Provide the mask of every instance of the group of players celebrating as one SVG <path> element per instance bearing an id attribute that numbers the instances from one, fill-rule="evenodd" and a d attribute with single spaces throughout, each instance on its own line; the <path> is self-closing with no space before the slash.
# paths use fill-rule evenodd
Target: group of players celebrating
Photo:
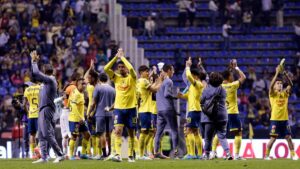
<path id="1" fill-rule="evenodd" d="M 84 76 L 75 71 L 71 77 L 71 82 L 65 87 L 63 96 L 55 99 L 49 97 L 49 91 L 55 92 L 56 88 L 46 87 L 53 82 L 45 77 L 54 77 L 51 65 L 44 66 L 44 74 L 38 71 L 36 62 L 39 58 L 35 51 L 31 53 L 33 70 L 32 83 L 25 91 L 24 96 L 26 101 L 25 106 L 28 112 L 29 121 L 30 147 L 32 158 L 38 159 L 34 163 L 48 162 L 49 154 L 45 148 L 45 138 L 58 156 L 54 162 L 60 162 L 67 157 L 69 160 L 86 159 L 121 161 L 122 134 L 125 126 L 128 136 L 128 162 L 135 162 L 135 160 L 152 160 L 156 158 L 165 159 L 169 158 L 162 153 L 161 146 L 161 141 L 166 125 L 169 125 L 171 132 L 173 158 L 178 159 L 178 126 L 175 105 L 176 99 L 187 99 L 187 111 L 185 127 L 185 140 L 187 152 L 183 159 L 211 159 L 216 158 L 216 148 L 218 144 L 218 137 L 213 138 L 212 147 L 203 151 L 202 138 L 200 130 L 202 109 L 201 104 L 201 97 L 204 89 L 210 85 L 207 74 L 202 65 L 201 60 L 194 66 L 190 57 L 186 62 L 186 67 L 183 75 L 183 79 L 187 86 L 183 92 L 176 93 L 173 89 L 173 83 L 171 79 L 174 73 L 174 67 L 169 64 L 165 64 L 158 70 L 155 65 L 151 69 L 144 64 L 138 68 L 139 79 L 133 67 L 125 57 L 123 50 L 119 49 L 116 55 L 104 68 L 105 73 L 95 72 L 93 60 Z M 288 98 L 291 91 L 292 83 L 284 69 L 283 65 L 277 65 L 276 73 L 271 83 L 269 91 L 270 102 L 272 110 L 271 115 L 270 138 L 265 155 L 265 159 L 270 161 L 269 155 L 273 144 L 277 137 L 285 137 L 288 143 L 293 161 L 297 159 L 292 142 L 290 128 L 288 124 Z M 239 155 L 242 139 L 242 124 L 239 116 L 237 92 L 241 84 L 245 81 L 246 77 L 237 65 L 237 61 L 232 59 L 229 68 L 222 73 L 223 80 L 222 87 L 226 92 L 226 107 L 229 121 L 225 120 L 226 124 L 234 136 L 235 154 L 233 158 L 229 152 L 226 156 L 226 160 L 245 160 Z M 52 108 L 52 104 L 60 102 L 64 103 L 60 119 L 63 152 L 59 149 L 50 136 L 54 134 L 52 123 L 48 123 L 48 119 L 53 119 L 52 114 L 46 111 L 48 107 Z M 39 134 L 39 145 L 41 152 L 36 148 L 35 136 L 38 130 L 42 130 Z M 286 78 L 288 83 L 287 87 L 283 89 L 283 80 L 278 77 L 282 74 Z M 80 155 L 76 154 L 80 141 L 82 147 Z M 239 79 L 234 81 L 234 73 L 239 74 Z M 40 102 L 48 98 L 47 104 Z M 112 70 L 116 63 L 117 71 Z M 109 79 L 113 83 L 114 87 L 110 85 Z"/>

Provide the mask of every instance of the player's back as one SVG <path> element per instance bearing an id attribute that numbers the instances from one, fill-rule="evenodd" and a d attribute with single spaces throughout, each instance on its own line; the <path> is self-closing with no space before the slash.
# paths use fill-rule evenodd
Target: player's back
<path id="1" fill-rule="evenodd" d="M 86 88 L 86 89 L 88 96 L 88 105 L 87 112 L 89 112 L 89 110 L 92 104 L 93 94 L 95 87 L 94 85 L 88 84 Z"/>
<path id="2" fill-rule="evenodd" d="M 41 86 L 37 84 L 35 85 L 33 85 L 27 88 L 26 89 L 24 93 L 24 97 L 26 97 L 29 103 L 29 118 L 36 118 L 38 117 L 39 107 L 39 99 L 40 101 L 39 95 Z"/>
<path id="3" fill-rule="evenodd" d="M 191 84 L 190 86 L 187 95 L 188 93 L 188 111 L 200 111 L 202 110 L 200 104 L 200 99 L 204 88 L 203 84 L 199 81 L 195 81 L 197 82 L 195 84 Z"/>
<path id="4" fill-rule="evenodd" d="M 238 109 L 237 96 L 237 91 L 240 85 L 240 82 L 238 81 L 233 81 L 235 82 L 227 83 L 223 83 L 222 86 L 225 89 L 226 93 L 226 106 L 228 114 L 237 114 L 239 113 Z"/>
<path id="5" fill-rule="evenodd" d="M 107 84 L 97 84 L 94 91 L 93 97 L 96 102 L 96 112 L 95 116 L 109 116 L 112 115 L 108 112 L 105 112 L 104 109 L 113 105 L 115 101 L 116 94 L 115 89 L 111 86 Z"/>

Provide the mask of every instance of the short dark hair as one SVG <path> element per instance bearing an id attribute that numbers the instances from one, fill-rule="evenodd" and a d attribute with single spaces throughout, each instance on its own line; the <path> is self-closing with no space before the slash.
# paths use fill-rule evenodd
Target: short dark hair
<path id="1" fill-rule="evenodd" d="M 149 67 L 145 65 L 141 65 L 138 70 L 139 74 L 140 74 L 145 71 L 149 71 Z"/>
<path id="2" fill-rule="evenodd" d="M 200 71 L 200 72 L 199 76 L 200 80 L 206 80 L 207 74 L 203 72 Z"/>
<path id="3" fill-rule="evenodd" d="M 283 83 L 283 79 L 281 77 L 277 77 L 275 81 L 275 82 L 280 81 Z"/>
<path id="4" fill-rule="evenodd" d="M 71 81 L 76 81 L 79 76 L 80 78 L 80 74 L 79 73 L 75 71 L 75 73 L 74 71 L 72 75 L 71 76 Z"/>
<path id="5" fill-rule="evenodd" d="M 44 67 L 44 73 L 47 75 L 52 75 L 54 71 L 53 66 L 50 64 L 46 64 L 42 67 Z"/>
<path id="6" fill-rule="evenodd" d="M 99 78 L 101 83 L 102 82 L 107 82 L 108 81 L 108 77 L 107 74 L 103 73 L 100 73 Z"/>
<path id="7" fill-rule="evenodd" d="M 231 74 L 231 71 L 227 70 L 226 70 L 222 72 L 222 75 L 225 80 L 228 80 Z"/>
<path id="8" fill-rule="evenodd" d="M 218 87 L 222 84 L 223 80 L 223 76 L 218 72 L 212 72 L 209 76 L 209 84 L 213 86 L 214 87 Z"/>
<path id="9" fill-rule="evenodd" d="M 124 62 L 123 61 L 119 61 L 118 60 L 117 65 L 122 64 L 124 65 Z"/>
<path id="10" fill-rule="evenodd" d="M 98 79 L 98 73 L 94 70 L 90 70 L 89 75 L 96 80 Z"/>
<path id="11" fill-rule="evenodd" d="M 165 72 L 166 72 L 170 70 L 172 70 L 172 65 L 170 64 L 164 64 L 163 68 L 161 69 Z"/>

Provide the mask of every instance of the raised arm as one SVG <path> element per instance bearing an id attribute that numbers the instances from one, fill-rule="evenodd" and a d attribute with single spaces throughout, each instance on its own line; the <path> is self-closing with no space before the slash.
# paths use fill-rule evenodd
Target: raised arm
<path id="1" fill-rule="evenodd" d="M 111 78 L 109 79 L 113 79 L 113 78 L 115 74 L 113 70 L 112 69 L 113 65 L 115 64 L 118 59 L 118 52 L 115 57 L 108 63 L 105 65 L 104 70 L 106 74 Z"/>
<path id="2" fill-rule="evenodd" d="M 39 59 L 39 57 L 36 52 L 37 51 L 34 51 L 30 53 L 31 57 L 32 70 L 33 76 L 37 78 L 40 81 L 44 83 L 47 83 L 52 82 L 52 78 L 51 80 L 50 76 L 48 76 L 41 72 L 38 67 L 37 63 Z"/>
<path id="3" fill-rule="evenodd" d="M 149 90 L 152 92 L 157 92 L 159 89 L 161 85 L 164 78 L 164 77 L 161 73 L 159 77 L 155 82 L 156 83 L 154 83 L 148 87 L 148 91 Z"/>
<path id="4" fill-rule="evenodd" d="M 286 78 L 288 82 L 288 85 L 285 90 L 288 94 L 291 94 L 291 88 L 292 90 L 293 83 L 288 74 L 285 70 L 283 73 Z"/>
<path id="5" fill-rule="evenodd" d="M 88 83 L 88 76 L 91 70 L 94 70 L 94 60 L 91 60 L 90 67 L 89 68 L 84 75 L 84 79 L 85 83 Z"/>
<path id="6" fill-rule="evenodd" d="M 276 68 L 276 72 L 275 75 L 272 80 L 270 84 L 269 93 L 271 96 L 274 92 L 274 86 L 277 78 L 279 74 L 281 68 L 279 67 L 281 66 L 277 66 Z"/>
<path id="7" fill-rule="evenodd" d="M 121 60 L 125 65 L 125 67 L 129 70 L 129 74 L 135 79 L 137 78 L 137 75 L 133 67 L 130 62 L 126 59 L 124 53 L 122 49 L 119 49 L 120 53 L 120 55 L 118 55 Z"/>
<path id="8" fill-rule="evenodd" d="M 238 72 L 239 76 L 239 79 L 238 79 L 241 85 L 246 79 L 246 76 L 245 75 L 239 68 L 237 64 L 237 60 L 235 59 L 234 58 L 231 62 L 232 69 L 234 69 Z"/>

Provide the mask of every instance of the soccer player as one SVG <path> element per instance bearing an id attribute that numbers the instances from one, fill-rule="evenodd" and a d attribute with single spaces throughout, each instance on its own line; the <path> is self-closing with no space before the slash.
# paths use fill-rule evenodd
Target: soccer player
<path id="1" fill-rule="evenodd" d="M 28 114 L 28 132 L 30 135 L 30 150 L 32 154 L 32 159 L 37 159 L 39 158 L 35 152 L 34 149 L 36 146 L 36 134 L 38 129 L 38 125 L 39 101 L 39 95 L 41 86 L 36 82 L 34 78 L 32 78 L 32 85 L 25 89 L 24 95 L 25 101 L 25 105 L 28 105 L 29 102 L 29 109 L 27 106 L 25 107 Z"/>
<path id="2" fill-rule="evenodd" d="M 88 112 L 88 117 L 89 119 L 94 117 L 95 118 L 96 126 L 95 131 L 97 139 L 96 146 L 97 148 L 98 146 L 100 151 L 98 154 L 94 159 L 99 160 L 103 160 L 105 156 L 106 146 L 102 143 L 104 142 L 105 144 L 105 138 L 106 134 L 111 135 L 113 128 L 113 118 L 112 113 L 108 110 L 107 112 L 107 108 L 113 106 L 115 99 L 115 89 L 108 84 L 108 78 L 106 74 L 105 73 L 101 73 L 99 77 L 100 77 L 100 84 L 97 84 L 93 93 L 93 97 L 92 101 L 91 106 Z M 103 152 L 103 156 L 101 152 L 101 150 Z M 110 143 L 107 144 L 110 146 Z"/>
<path id="3" fill-rule="evenodd" d="M 87 112 L 86 116 L 92 118 L 87 118 L 88 125 L 89 131 L 90 129 L 91 138 L 93 149 L 93 157 L 100 156 L 99 154 L 102 154 L 101 149 L 100 151 L 98 145 L 97 147 L 97 142 L 99 142 L 98 138 L 96 135 L 96 130 L 95 132 L 96 127 L 96 123 L 95 118 L 89 114 L 91 108 L 93 97 L 94 88 L 98 82 L 98 73 L 95 71 L 94 66 L 94 62 L 95 61 L 91 60 L 90 67 L 87 71 L 84 76 L 85 82 L 87 83 L 86 92 L 87 90 L 88 100 L 88 105 Z M 89 145 L 90 145 L 90 140 L 88 146 L 87 150 L 88 152 L 86 153 L 90 154 L 91 149 Z"/>
<path id="4" fill-rule="evenodd" d="M 160 152 L 159 153 L 160 145 L 160 141 L 163 135 L 163 131 L 168 123 L 171 129 L 172 140 L 172 144 L 174 152 L 174 158 L 177 158 L 178 152 L 177 147 L 178 149 L 178 133 L 177 114 L 174 105 L 174 101 L 178 97 L 172 92 L 173 88 L 173 82 L 171 79 L 174 73 L 174 69 L 172 65 L 166 64 L 165 64 L 162 69 L 163 69 L 163 73 L 165 74 L 165 79 L 164 79 L 160 88 L 156 94 L 157 104 L 158 115 L 157 120 L 157 131 L 155 137 L 155 157 L 163 159 L 167 158 Z"/>
<path id="5" fill-rule="evenodd" d="M 200 132 L 199 133 L 200 123 L 201 111 L 200 100 L 202 93 L 203 90 L 205 86 L 202 82 L 202 81 L 206 79 L 206 75 L 205 73 L 201 73 L 198 69 L 191 69 L 192 61 L 190 57 L 186 62 L 186 66 L 185 73 L 186 71 L 186 76 L 190 84 L 190 86 L 187 93 L 183 94 L 179 93 L 178 97 L 183 99 L 187 99 L 188 105 L 187 123 L 185 127 L 186 127 L 186 131 L 187 137 L 186 136 L 187 150 L 187 155 L 183 158 L 187 160 L 192 159 L 197 159 L 196 153 L 195 150 L 195 145 L 196 145 L 198 152 L 198 156 L 201 157 L 202 155 L 202 138 Z"/>
<path id="6" fill-rule="evenodd" d="M 82 149 L 80 158 L 83 159 L 88 159 L 88 156 L 86 155 L 90 137 L 90 135 L 87 124 L 86 125 L 84 114 L 84 102 L 85 104 L 84 95 L 84 91 L 86 87 L 86 83 L 85 83 L 83 78 L 80 78 L 76 80 L 76 88 L 73 90 L 71 95 L 69 99 L 70 114 L 69 115 L 69 125 L 71 134 L 71 138 L 69 143 L 70 159 L 71 160 L 76 160 L 74 156 L 74 152 L 75 144 L 77 137 L 81 134 L 83 134 L 82 145 Z"/>
<path id="7" fill-rule="evenodd" d="M 149 138 L 149 132 L 151 128 L 151 122 L 152 118 L 151 115 L 153 111 L 152 104 L 152 92 L 156 92 L 159 88 L 161 84 L 163 78 L 159 78 L 159 80 L 152 84 L 150 83 L 149 78 L 149 68 L 145 65 L 143 65 L 139 67 L 140 80 L 139 78 L 137 83 L 138 97 L 139 95 L 138 104 L 139 117 L 141 128 L 141 130 L 139 140 L 139 145 L 140 159 L 143 160 L 153 160 L 145 155 L 145 149 L 148 144 Z"/>
<path id="8" fill-rule="evenodd" d="M 63 106 L 62 112 L 60 118 L 60 123 L 62 139 L 62 145 L 64 154 L 67 155 L 68 153 L 68 146 L 69 138 L 71 137 L 69 127 L 69 122 L 68 117 L 69 119 L 70 110 L 68 106 L 70 96 L 72 92 L 76 87 L 76 80 L 81 75 L 76 72 L 74 72 L 71 76 L 71 82 L 67 84 L 64 88 L 64 97 Z"/>
<path id="9" fill-rule="evenodd" d="M 32 70 L 33 78 L 36 78 L 40 82 L 44 84 L 44 85 L 40 92 L 38 125 L 39 127 L 38 133 L 41 152 L 42 158 L 32 163 L 43 163 L 48 162 L 47 157 L 48 154 L 47 149 L 47 143 L 49 143 L 55 153 L 57 157 L 52 163 L 58 163 L 65 159 L 64 155 L 59 146 L 55 138 L 55 125 L 53 117 L 54 117 L 55 109 L 54 99 L 57 94 L 57 82 L 53 74 L 53 67 L 49 64 L 44 65 L 44 70 L 45 74 L 39 71 L 37 63 L 39 61 L 39 57 L 35 51 L 30 53 L 31 57 L 32 65 Z"/>
<path id="10" fill-rule="evenodd" d="M 133 155 L 134 149 L 134 139 L 136 124 L 136 106 L 137 102 L 136 95 L 136 82 L 137 78 L 135 70 L 125 57 L 122 49 L 119 49 L 115 57 L 104 67 L 104 71 L 108 74 L 109 78 L 114 82 L 116 91 L 116 97 L 114 105 L 114 114 L 115 118 L 114 123 L 115 131 L 114 129 L 115 135 L 115 147 L 116 155 L 112 159 L 113 161 L 120 162 L 122 161 L 121 156 L 122 134 L 124 127 L 127 127 L 129 136 L 128 143 L 128 156 L 129 154 L 128 162 L 135 162 Z M 112 69 L 113 65 L 117 62 L 118 58 L 122 61 L 117 64 L 118 69 L 118 73 L 115 73 Z"/>
<path id="11" fill-rule="evenodd" d="M 237 60 L 233 59 L 230 64 L 230 68 L 237 71 L 239 75 L 239 79 L 235 81 L 234 82 L 234 77 L 232 72 L 229 70 L 225 70 L 222 74 L 222 75 L 224 79 L 222 86 L 226 91 L 226 107 L 228 114 L 228 125 L 230 132 L 234 134 L 235 138 L 234 137 L 235 154 L 234 159 L 237 160 L 243 160 L 243 159 L 239 154 L 242 138 L 242 125 L 239 114 L 238 106 L 237 93 L 238 89 L 243 82 L 245 81 L 246 77 L 244 73 L 240 70 L 237 64 Z M 216 158 L 216 148 L 218 144 L 218 139 L 216 135 L 213 142 L 213 158 Z"/>
<path id="12" fill-rule="evenodd" d="M 290 127 L 288 123 L 288 98 L 291 94 L 292 82 L 287 74 L 283 69 L 283 68 L 280 64 L 276 69 L 276 73 L 271 82 L 269 90 L 269 95 L 271 107 L 271 113 L 270 138 L 271 136 L 269 143 L 268 142 L 266 153 L 265 160 L 272 160 L 269 156 L 271 150 L 273 145 L 277 138 L 278 137 L 283 137 L 287 140 L 288 144 L 291 154 L 292 159 L 294 160 L 298 160 L 297 156 L 295 154 L 294 147 L 291 136 L 291 131 Z M 282 71 L 285 77 L 286 77 L 288 82 L 288 86 L 284 89 L 283 86 L 283 82 L 282 80 L 278 78 L 279 73 L 281 73 Z"/>

